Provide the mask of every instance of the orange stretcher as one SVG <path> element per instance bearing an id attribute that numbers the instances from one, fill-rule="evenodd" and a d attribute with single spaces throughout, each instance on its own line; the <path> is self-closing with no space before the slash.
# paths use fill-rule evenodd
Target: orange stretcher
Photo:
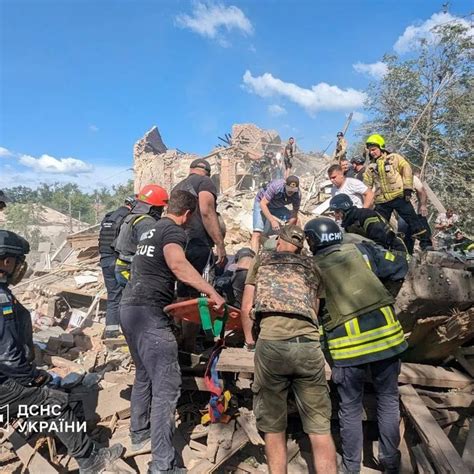
<path id="1" fill-rule="evenodd" d="M 213 307 L 213 302 L 206 298 L 197 298 L 172 304 L 165 307 L 164 311 L 172 317 L 178 320 L 184 320 L 201 325 L 200 304 L 204 299 L 207 303 L 207 305 L 212 322 L 222 317 L 222 313 L 218 313 Z M 240 309 L 227 305 L 227 312 L 228 316 L 225 325 L 225 330 L 242 330 L 240 315 Z"/>

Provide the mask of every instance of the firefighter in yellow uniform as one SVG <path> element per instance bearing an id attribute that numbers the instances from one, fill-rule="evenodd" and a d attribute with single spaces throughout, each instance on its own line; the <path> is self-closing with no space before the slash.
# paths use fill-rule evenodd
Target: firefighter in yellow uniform
<path id="1" fill-rule="evenodd" d="M 386 273 L 391 263 L 389 259 L 375 262 L 360 244 L 343 244 L 341 230 L 333 220 L 328 218 L 317 218 L 308 222 L 304 229 L 308 244 L 321 271 L 325 291 L 321 298 L 320 318 L 324 331 L 325 340 L 332 360 L 332 376 L 340 397 L 339 420 L 343 451 L 343 472 L 360 473 L 361 454 L 363 443 L 362 420 L 364 382 L 370 370 L 377 400 L 377 416 L 379 432 L 379 460 L 387 473 L 399 473 L 400 455 L 398 447 L 400 441 L 399 424 L 400 418 L 399 405 L 398 376 L 400 368 L 400 354 L 408 348 L 402 328 L 394 313 L 393 306 L 394 299 L 378 278 L 379 273 Z M 397 267 L 398 279 L 406 275 L 406 266 L 402 273 Z"/>
<path id="2" fill-rule="evenodd" d="M 369 188 L 373 188 L 375 193 L 375 210 L 385 218 L 388 223 L 393 211 L 397 212 L 399 216 L 405 220 L 412 230 L 412 237 L 419 239 L 422 250 L 432 249 L 430 240 L 424 238 L 428 232 L 411 204 L 411 197 L 413 193 L 413 175 L 411 167 L 404 157 L 396 153 L 388 152 L 385 148 L 385 140 L 380 134 L 374 134 L 368 137 L 366 144 L 371 161 L 364 174 L 363 181 Z"/>

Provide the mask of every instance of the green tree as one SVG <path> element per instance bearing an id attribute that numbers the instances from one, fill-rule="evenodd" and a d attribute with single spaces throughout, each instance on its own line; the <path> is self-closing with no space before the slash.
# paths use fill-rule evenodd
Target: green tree
<path id="1" fill-rule="evenodd" d="M 41 205 L 36 204 L 10 203 L 5 210 L 6 216 L 6 229 L 13 231 L 21 235 L 29 241 L 32 250 L 36 250 L 41 239 L 41 232 L 38 226 L 40 222 L 40 216 L 42 209 Z"/>
<path id="2" fill-rule="evenodd" d="M 373 119 L 363 127 L 365 132 L 380 133 L 384 135 L 389 148 L 405 155 L 411 163 L 421 170 L 421 177 L 427 181 L 446 206 L 455 209 L 461 214 L 466 231 L 473 231 L 472 192 L 474 133 L 474 98 L 472 61 L 474 49 L 473 39 L 467 28 L 455 21 L 435 27 L 436 41 L 421 40 L 416 53 L 406 61 L 395 55 L 386 55 L 383 59 L 389 70 L 382 80 L 369 86 L 367 108 L 372 113 Z"/>

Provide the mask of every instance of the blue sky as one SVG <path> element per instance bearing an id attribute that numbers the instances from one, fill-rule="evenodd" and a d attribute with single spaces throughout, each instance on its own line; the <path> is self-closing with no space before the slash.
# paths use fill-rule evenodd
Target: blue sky
<path id="1" fill-rule="evenodd" d="M 323 150 L 342 126 L 349 112 L 354 111 L 358 120 L 362 119 L 364 91 L 370 81 L 382 77 L 385 67 L 380 61 L 385 52 L 411 53 L 417 37 L 428 34 L 430 26 L 468 14 L 472 4 L 466 1 L 452 0 L 448 14 L 440 14 L 442 1 L 388 0 L 291 1 L 287 0 L 232 1 L 136 0 L 0 0 L 1 74 L 0 117 L 0 187 L 23 184 L 33 186 L 40 182 L 75 181 L 86 189 L 123 182 L 131 175 L 133 143 L 154 125 L 158 125 L 166 146 L 200 154 L 208 153 L 233 123 L 252 122 L 262 127 L 278 129 L 283 139 L 293 135 L 304 150 Z M 349 141 L 357 126 L 354 122 L 348 135 Z"/>

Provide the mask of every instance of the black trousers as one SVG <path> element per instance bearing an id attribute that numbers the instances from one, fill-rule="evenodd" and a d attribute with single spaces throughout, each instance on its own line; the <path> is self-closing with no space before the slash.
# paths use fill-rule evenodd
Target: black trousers
<path id="1" fill-rule="evenodd" d="M 401 218 L 407 223 L 411 230 L 413 237 L 420 239 L 420 247 L 423 249 L 430 245 L 424 238 L 422 241 L 422 237 L 427 233 L 426 229 L 419 217 L 416 213 L 411 203 L 400 197 L 390 201 L 380 204 L 376 204 L 375 209 L 378 212 L 388 221 L 389 221 L 393 211 L 396 211 Z"/>
<path id="2" fill-rule="evenodd" d="M 63 392 L 45 387 L 24 387 L 11 379 L 9 379 L 0 385 L 0 413 L 5 417 L 7 406 L 9 413 L 10 419 L 17 419 L 22 406 L 35 407 L 35 408 L 48 406 L 58 411 L 60 406 L 61 411 L 59 416 L 36 416 L 27 420 L 33 421 L 45 421 L 58 424 L 62 423 L 66 423 L 70 426 L 78 421 L 67 401 L 67 395 Z M 50 432 L 46 431 L 45 434 L 53 434 L 57 436 L 65 446 L 69 454 L 77 460 L 85 459 L 89 457 L 93 448 L 93 444 L 91 440 L 85 432 L 74 432 L 67 430 L 61 432 L 54 430 Z"/>
<path id="3" fill-rule="evenodd" d="M 197 271 L 202 274 L 209 259 L 212 249 L 212 247 L 201 241 L 195 241 L 191 240 L 188 244 L 185 251 L 186 258 Z M 199 292 L 193 288 L 178 281 L 177 292 L 178 297 L 186 297 L 195 298 L 199 297 Z"/>
<path id="4" fill-rule="evenodd" d="M 410 226 L 401 218 L 399 216 L 398 223 L 398 232 L 403 233 L 404 237 L 403 239 L 409 253 L 413 255 L 415 241 L 412 235 L 413 233 Z M 427 233 L 420 235 L 420 244 L 421 248 L 425 248 L 432 245 L 432 236 L 431 229 L 427 220 L 423 215 L 418 214 L 418 216 L 425 228 Z"/>
<path id="5" fill-rule="evenodd" d="M 123 288 L 117 280 L 115 274 L 115 258 L 109 259 L 102 259 L 100 263 L 107 292 L 106 328 L 110 330 L 114 330 L 119 328 L 119 309 Z"/>
<path id="6" fill-rule="evenodd" d="M 351 367 L 332 367 L 332 380 L 336 384 L 340 401 L 340 405 L 338 414 L 343 452 L 343 472 L 360 473 L 361 457 L 363 442 L 362 419 L 364 386 L 367 372 L 370 371 L 377 401 L 377 419 L 379 434 L 379 459 L 386 472 L 397 473 L 400 465 L 400 453 L 398 449 L 400 438 L 399 424 L 400 420 L 398 377 L 401 365 L 398 357 Z"/>
<path id="7" fill-rule="evenodd" d="M 121 327 L 127 341 L 136 369 L 134 385 L 132 389 L 131 404 L 131 441 L 137 443 L 142 441 L 151 435 L 152 460 L 150 464 L 150 469 L 165 471 L 173 468 L 175 464 L 175 451 L 172 441 L 175 425 L 175 410 L 180 395 L 181 381 L 181 375 L 178 359 L 178 346 L 174 335 L 169 325 L 169 318 L 157 308 L 141 306 L 122 306 L 120 312 Z"/>

